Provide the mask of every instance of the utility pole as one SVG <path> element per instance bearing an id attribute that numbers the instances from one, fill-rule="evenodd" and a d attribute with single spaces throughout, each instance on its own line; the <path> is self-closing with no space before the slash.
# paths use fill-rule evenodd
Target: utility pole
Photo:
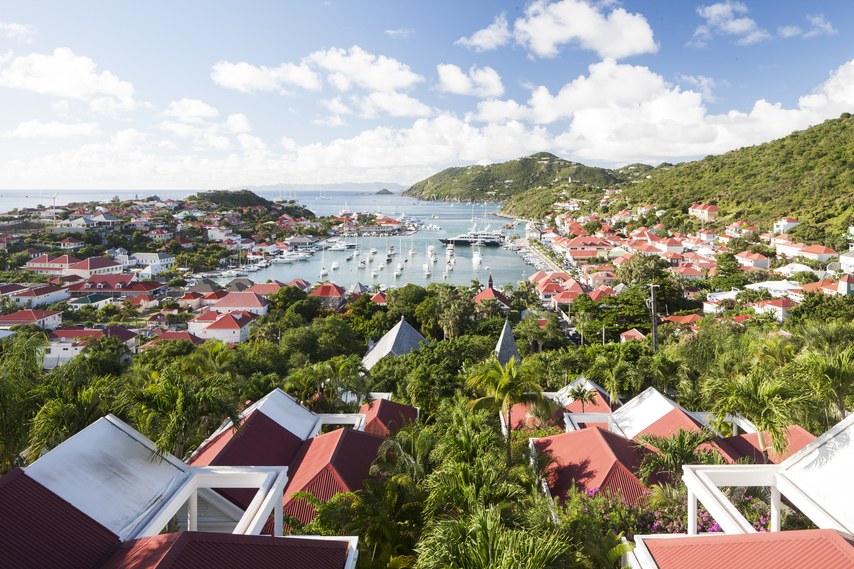
<path id="1" fill-rule="evenodd" d="M 603 323 L 602 330 L 602 344 L 605 345 L 605 326 Z"/>
<path id="2" fill-rule="evenodd" d="M 652 329 L 653 352 L 656 353 L 658 349 L 657 320 L 657 310 L 655 293 L 655 289 L 659 287 L 659 285 L 651 284 L 649 286 L 651 294 L 651 307 Z"/>

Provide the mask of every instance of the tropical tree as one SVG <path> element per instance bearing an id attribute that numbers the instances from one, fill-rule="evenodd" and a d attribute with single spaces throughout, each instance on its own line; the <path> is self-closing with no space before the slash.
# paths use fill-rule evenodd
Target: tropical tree
<path id="1" fill-rule="evenodd" d="M 34 460 L 44 451 L 57 445 L 111 411 L 117 411 L 116 403 L 124 382 L 115 376 L 109 375 L 94 375 L 91 364 L 86 357 L 81 355 L 74 358 L 65 364 L 50 371 L 45 378 L 45 383 L 39 387 L 39 398 L 43 403 L 32 420 L 29 435 L 28 457 Z"/>
<path id="2" fill-rule="evenodd" d="M 137 427 L 142 433 L 151 438 L 161 453 L 170 452 L 181 459 L 203 441 L 205 437 L 226 419 L 230 419 L 236 426 L 240 423 L 233 397 L 233 385 L 230 377 L 223 374 L 193 376 L 182 372 L 181 365 L 177 362 L 160 371 L 153 371 L 130 389 L 129 397 Z"/>
<path id="3" fill-rule="evenodd" d="M 575 401 L 579 401 L 582 409 L 581 412 L 584 413 L 585 403 L 594 403 L 596 399 L 595 393 L 587 388 L 583 383 L 579 383 L 568 391 L 567 395 Z"/>
<path id="4" fill-rule="evenodd" d="M 554 531 L 536 531 L 506 526 L 502 520 L 501 511 L 496 508 L 478 509 L 469 517 L 443 519 L 430 528 L 419 543 L 416 569 L 549 569 L 567 566 L 572 552 L 572 543 Z"/>
<path id="5" fill-rule="evenodd" d="M 19 456 L 26 446 L 30 420 L 38 409 L 37 387 L 43 374 L 43 357 L 46 340 L 44 333 L 20 330 L 14 336 L 3 341 L 0 357 L 0 473 L 5 472 L 19 463 Z"/>
<path id="6" fill-rule="evenodd" d="M 712 402 L 712 409 L 719 421 L 723 421 L 727 415 L 740 415 L 756 425 L 759 447 L 767 463 L 769 447 L 765 435 L 769 434 L 771 438 L 771 445 L 777 452 L 783 452 L 787 446 L 786 431 L 803 413 L 802 405 L 807 401 L 807 396 L 800 391 L 798 387 L 780 374 L 775 374 L 762 367 L 755 367 L 747 374 L 726 377 L 706 383 L 707 399 Z"/>
<path id="7" fill-rule="evenodd" d="M 825 409 L 827 416 L 836 422 L 844 418 L 850 408 L 850 400 L 854 393 L 854 347 L 849 346 L 839 352 L 831 354 L 814 351 L 808 351 L 801 354 L 795 359 L 793 367 L 793 374 L 811 388 L 817 400 Z"/>
<path id="8" fill-rule="evenodd" d="M 681 480 L 682 474 L 682 466 L 686 464 L 720 464 L 721 458 L 717 452 L 707 449 L 699 448 L 714 438 L 714 433 L 708 430 L 692 431 L 681 429 L 676 433 L 666 437 L 651 435 L 638 435 L 639 440 L 645 444 L 653 447 L 657 452 L 645 453 L 639 468 L 639 475 L 650 483 L 656 474 L 665 474 L 672 480 Z"/>
<path id="9" fill-rule="evenodd" d="M 483 395 L 470 403 L 471 409 L 491 409 L 499 411 L 506 419 L 506 441 L 507 463 L 511 463 L 512 406 L 518 403 L 528 403 L 540 406 L 548 406 L 549 402 L 542 394 L 542 388 L 527 372 L 524 365 L 518 364 L 513 357 L 504 365 L 493 358 L 484 366 L 475 369 L 467 379 L 467 387 Z"/>
<path id="10" fill-rule="evenodd" d="M 631 388 L 633 391 L 637 377 L 635 368 L 619 354 L 602 354 L 597 357 L 588 371 L 590 378 L 603 386 L 609 393 L 610 402 L 612 409 L 615 403 L 626 389 Z"/>

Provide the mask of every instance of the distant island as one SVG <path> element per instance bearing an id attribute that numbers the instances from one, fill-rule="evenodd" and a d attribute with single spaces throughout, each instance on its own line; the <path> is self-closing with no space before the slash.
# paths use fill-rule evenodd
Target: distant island
<path id="1" fill-rule="evenodd" d="M 385 188 L 383 188 L 376 192 L 376 195 L 394 195 L 394 192 L 391 191 Z"/>

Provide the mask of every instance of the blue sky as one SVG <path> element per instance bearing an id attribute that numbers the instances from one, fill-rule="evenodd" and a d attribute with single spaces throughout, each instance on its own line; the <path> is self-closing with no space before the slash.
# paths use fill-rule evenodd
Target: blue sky
<path id="1" fill-rule="evenodd" d="M 727 2 L 570 0 L 431 2 L 398 1 L 332 2 L 0 2 L 0 187 L 141 189 L 227 187 L 281 183 L 382 182 L 412 183 L 447 166 L 500 161 L 544 150 L 588 164 L 615 166 L 633 162 L 678 162 L 770 140 L 854 109 L 854 11 L 836 0 Z"/>

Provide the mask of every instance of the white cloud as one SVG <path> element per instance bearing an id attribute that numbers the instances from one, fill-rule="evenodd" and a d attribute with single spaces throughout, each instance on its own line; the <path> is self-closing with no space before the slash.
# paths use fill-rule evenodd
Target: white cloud
<path id="1" fill-rule="evenodd" d="M 696 47 L 702 47 L 712 38 L 719 35 L 732 36 L 736 38 L 736 43 L 740 45 L 750 45 L 771 39 L 772 35 L 766 30 L 762 28 L 752 19 L 744 15 L 749 11 L 746 5 L 740 2 L 731 0 L 698 7 L 697 12 L 706 21 L 696 28 L 692 40 L 688 45 Z"/>
<path id="2" fill-rule="evenodd" d="M 0 36 L 12 40 L 19 41 L 23 43 L 31 43 L 35 37 L 36 31 L 32 25 L 9 22 L 4 22 L 0 21 Z"/>
<path id="3" fill-rule="evenodd" d="M 634 55 L 657 52 L 658 48 L 651 28 L 643 15 L 630 13 L 622 8 L 613 9 L 607 15 L 600 11 L 600 7 L 584 0 L 562 0 L 550 3 L 546 0 L 536 0 L 526 8 L 525 17 L 515 20 L 514 31 L 516 41 L 527 48 L 532 54 L 541 57 L 555 57 L 559 52 L 560 47 L 566 44 L 575 43 L 582 48 L 596 52 L 600 57 L 618 59 Z"/>
<path id="4" fill-rule="evenodd" d="M 425 117 L 431 114 L 430 107 L 418 100 L 406 94 L 395 92 L 376 91 L 365 96 L 355 98 L 363 117 L 371 118 L 383 113 L 393 117 Z"/>
<path id="5" fill-rule="evenodd" d="M 321 104 L 327 108 L 330 112 L 336 115 L 344 115 L 351 114 L 352 110 L 344 103 L 340 97 L 334 97 L 336 98 L 321 101 Z"/>
<path id="6" fill-rule="evenodd" d="M 799 27 L 795 25 L 787 25 L 785 26 L 778 27 L 777 32 L 780 37 L 787 39 L 792 37 L 796 37 L 803 34 L 803 30 Z"/>
<path id="7" fill-rule="evenodd" d="M 109 71 L 98 71 L 96 63 L 88 57 L 75 55 L 69 48 L 58 48 L 50 55 L 34 53 L 26 56 L 13 57 L 0 67 L 0 86 L 25 90 L 40 94 L 87 102 L 94 111 L 111 112 L 136 108 L 139 104 L 134 98 L 134 86 L 129 82 L 121 80 Z"/>
<path id="8" fill-rule="evenodd" d="M 500 75 L 491 67 L 478 68 L 473 65 L 466 74 L 459 66 L 451 64 L 438 64 L 437 68 L 439 79 L 438 90 L 445 92 L 464 95 L 472 95 L 480 97 L 499 97 L 505 92 Z"/>
<path id="9" fill-rule="evenodd" d="M 231 134 L 238 134 L 250 132 L 252 128 L 249 119 L 245 114 L 238 113 L 236 114 L 232 114 L 228 116 L 225 122 L 225 127 Z"/>
<path id="10" fill-rule="evenodd" d="M 461 45 L 478 52 L 490 51 L 496 49 L 509 43 L 513 37 L 510 31 L 506 15 L 503 13 L 497 16 L 492 24 L 487 27 L 477 31 L 469 37 L 461 37 L 455 43 L 455 45 Z"/>
<path id="11" fill-rule="evenodd" d="M 387 29 L 383 32 L 386 36 L 392 39 L 405 39 L 415 34 L 415 30 L 410 28 L 406 28 L 404 29 Z"/>
<path id="12" fill-rule="evenodd" d="M 55 121 L 45 122 L 37 120 L 20 122 L 14 129 L 2 133 L 2 136 L 12 138 L 67 138 L 90 137 L 98 136 L 102 133 L 98 124 L 93 122 L 79 123 L 64 123 Z"/>
<path id="13" fill-rule="evenodd" d="M 808 29 L 804 35 L 804 38 L 809 38 L 824 35 L 832 35 L 837 33 L 837 31 L 827 19 L 821 14 L 817 14 L 815 15 L 807 15 L 806 18 L 810 25 L 810 29 Z"/>
<path id="14" fill-rule="evenodd" d="M 199 123 L 211 118 L 217 117 L 220 113 L 216 108 L 198 99 L 193 99 L 183 98 L 176 101 L 171 101 L 164 113 L 165 115 L 176 118 L 178 121 L 186 123 Z"/>
<path id="15" fill-rule="evenodd" d="M 691 87 L 698 89 L 702 96 L 704 101 L 709 102 L 714 102 L 715 98 L 713 90 L 716 86 L 715 79 L 701 75 L 689 75 L 681 74 L 676 77 L 678 81 Z"/>
<path id="16" fill-rule="evenodd" d="M 348 49 L 334 48 L 313 52 L 304 60 L 327 72 L 327 80 L 340 91 L 346 91 L 355 86 L 372 91 L 393 91 L 409 88 L 422 81 L 423 77 L 413 72 L 409 66 L 393 58 L 368 52 L 356 45 Z"/>
<path id="17" fill-rule="evenodd" d="M 283 63 L 277 67 L 257 66 L 244 62 L 233 63 L 225 61 L 221 61 L 212 66 L 211 79 L 219 86 L 236 90 L 245 93 L 260 91 L 284 93 L 287 88 L 297 87 L 311 91 L 317 91 L 321 89 L 322 83 L 320 77 L 305 64 Z"/>

